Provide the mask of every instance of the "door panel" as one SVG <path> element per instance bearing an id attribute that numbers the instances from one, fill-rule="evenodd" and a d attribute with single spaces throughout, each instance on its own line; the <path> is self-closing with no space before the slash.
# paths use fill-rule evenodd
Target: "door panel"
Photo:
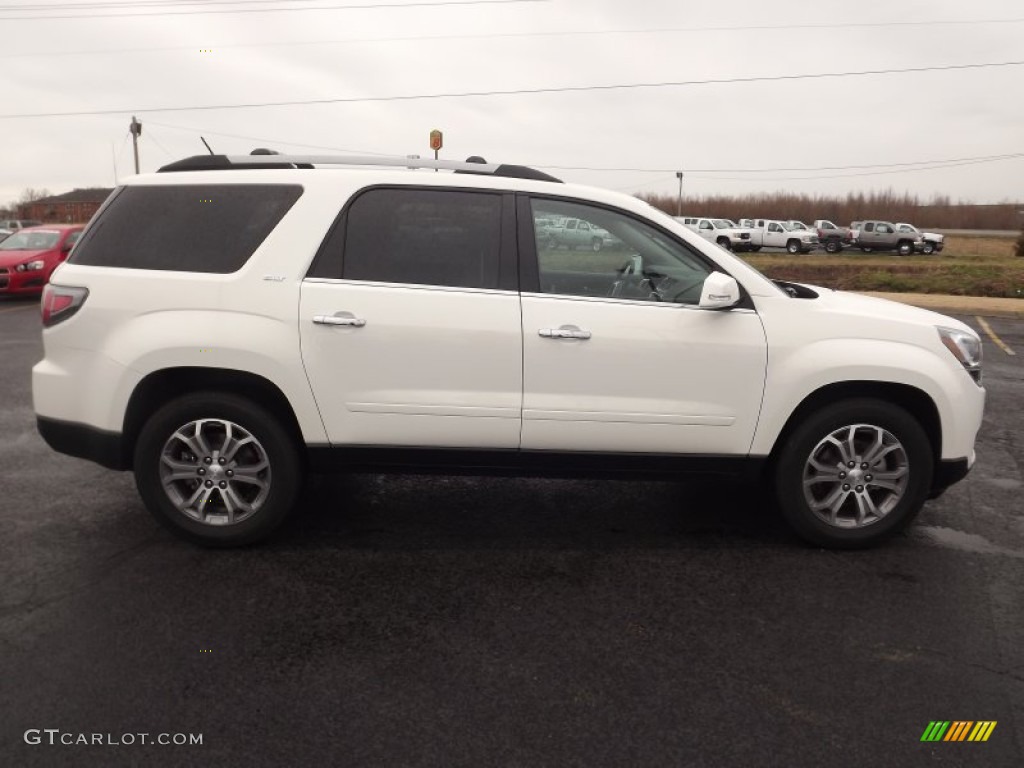
<path id="1" fill-rule="evenodd" d="M 745 455 L 749 450 L 760 407 L 766 367 L 766 342 L 759 316 L 748 310 L 709 312 L 676 305 L 590 300 L 530 294 L 523 296 L 524 360 L 523 449 L 684 453 Z M 539 332 L 568 326 L 590 334 L 588 339 L 541 336 Z"/>
<path id="2" fill-rule="evenodd" d="M 302 285 L 300 307 L 300 334 L 306 371 L 332 444 L 504 448 L 519 447 L 522 371 L 520 300 L 516 293 L 308 279 Z M 365 321 L 364 325 L 329 325 L 321 319 L 336 317 L 349 321 Z"/>

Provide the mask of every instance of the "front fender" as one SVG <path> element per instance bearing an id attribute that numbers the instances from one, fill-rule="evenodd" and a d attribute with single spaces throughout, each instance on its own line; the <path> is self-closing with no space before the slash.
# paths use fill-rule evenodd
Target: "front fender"
<path id="1" fill-rule="evenodd" d="M 925 394 L 934 405 L 939 416 L 942 438 L 941 458 L 961 458 L 969 454 L 974 441 L 974 430 L 969 427 L 976 419 L 979 423 L 985 394 L 963 370 L 924 348 L 913 344 L 890 340 L 849 338 L 818 341 L 795 347 L 769 346 L 768 372 L 762 413 L 751 446 L 752 455 L 770 455 L 790 415 L 811 395 L 829 385 L 857 382 L 895 384 L 911 387 Z"/>

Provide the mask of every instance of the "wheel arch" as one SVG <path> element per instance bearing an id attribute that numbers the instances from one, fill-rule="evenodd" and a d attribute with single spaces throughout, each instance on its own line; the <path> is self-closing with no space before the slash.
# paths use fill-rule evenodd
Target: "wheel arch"
<path id="1" fill-rule="evenodd" d="M 204 367 L 177 367 L 154 371 L 140 381 L 131 394 L 125 413 L 122 435 L 122 457 L 130 470 L 136 442 L 147 417 L 169 400 L 195 392 L 206 391 L 222 391 L 248 398 L 261 405 L 273 414 L 301 448 L 304 442 L 298 419 L 287 397 L 277 385 L 262 376 L 241 370 Z"/>
<path id="2" fill-rule="evenodd" d="M 911 385 L 888 382 L 870 381 L 846 381 L 823 386 L 807 395 L 793 411 L 777 436 L 770 453 L 768 464 L 773 466 L 777 460 L 782 448 L 798 424 L 812 413 L 830 403 L 853 398 L 873 398 L 894 404 L 906 410 L 924 429 L 933 453 L 933 463 L 938 469 L 942 454 L 942 426 L 938 407 L 927 393 Z"/>

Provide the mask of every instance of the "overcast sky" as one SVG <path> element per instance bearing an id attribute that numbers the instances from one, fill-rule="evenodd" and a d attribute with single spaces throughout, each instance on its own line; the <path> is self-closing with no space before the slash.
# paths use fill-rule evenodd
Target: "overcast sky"
<path id="1" fill-rule="evenodd" d="M 695 81 L 1024 61 L 1024 9 L 1019 0 L 864 0 L 859 2 L 775 0 L 532 0 L 411 7 L 417 0 L 93 0 L 0 0 L 0 85 L 0 203 L 15 199 L 26 186 L 60 193 L 79 186 L 108 186 L 133 171 L 128 125 L 134 110 L 143 124 L 140 152 L 143 173 L 185 156 L 203 153 L 202 134 L 218 153 L 247 153 L 257 145 L 293 152 L 326 151 L 428 156 L 428 131 L 444 130 L 443 159 L 482 155 L 489 161 L 529 164 L 569 180 L 634 192 L 677 193 L 676 169 L 684 171 L 684 195 L 786 191 L 830 194 L 891 188 L 930 197 L 934 192 L 976 202 L 1024 201 L 1024 157 L 954 165 L 948 161 L 1024 153 L 1024 65 L 850 77 L 504 95 L 180 111 L 158 108 Z M 14 118 L 8 115 L 108 111 L 115 114 Z M 790 171 L 837 166 L 873 166 L 840 170 Z M 892 165 L 941 160 L 940 167 Z M 355 4 L 361 9 L 311 10 Z"/>

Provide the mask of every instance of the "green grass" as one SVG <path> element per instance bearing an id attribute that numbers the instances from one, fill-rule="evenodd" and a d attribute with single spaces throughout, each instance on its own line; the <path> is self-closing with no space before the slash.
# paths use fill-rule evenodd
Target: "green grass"
<path id="1" fill-rule="evenodd" d="M 788 254 L 739 254 L 746 260 L 769 277 L 845 290 L 906 292 L 1024 298 L 1024 259 L 1014 256 L 1013 240 L 1005 238 L 949 237 L 944 252 L 927 256 L 901 257 L 891 252 L 865 254 L 855 249 L 846 249 L 841 254 L 829 255 L 820 251 L 804 256 L 792 256 Z"/>

